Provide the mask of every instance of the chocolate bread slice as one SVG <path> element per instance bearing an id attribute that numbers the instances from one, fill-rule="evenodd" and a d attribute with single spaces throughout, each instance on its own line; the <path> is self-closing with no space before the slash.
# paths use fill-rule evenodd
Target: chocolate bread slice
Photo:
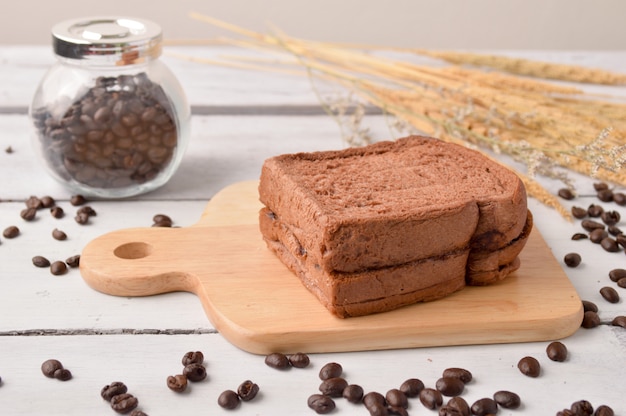
<path id="1" fill-rule="evenodd" d="M 340 316 L 352 316 L 389 310 L 412 302 L 434 298 L 418 292 L 426 290 L 433 278 L 432 271 L 426 278 L 418 266 L 427 262 L 449 263 L 453 253 L 466 253 L 465 264 L 439 268 L 434 278 L 440 282 L 448 282 L 450 275 L 462 275 L 464 281 L 468 271 L 475 270 L 475 284 L 484 284 L 502 277 L 517 267 L 517 255 L 529 233 L 530 218 L 527 214 L 525 190 L 521 181 L 513 172 L 470 149 L 421 136 L 412 136 L 391 142 L 381 142 L 365 147 L 334 151 L 283 155 L 268 159 L 263 166 L 259 188 L 260 200 L 266 207 L 260 214 L 261 231 L 269 247 L 289 266 L 332 312 Z M 395 270 L 396 287 L 367 283 L 367 276 L 375 280 Z M 459 284 L 445 283 L 446 290 L 437 290 L 437 298 L 459 289 Z M 476 258 L 476 264 L 497 265 L 495 272 L 479 265 L 473 269 L 467 261 Z M 508 262 L 493 261 L 493 253 L 507 252 L 500 257 Z M 362 282 L 346 291 L 347 282 Z M 397 273 L 398 267 L 404 271 L 401 278 Z M 357 309 L 358 304 L 369 305 Z"/>

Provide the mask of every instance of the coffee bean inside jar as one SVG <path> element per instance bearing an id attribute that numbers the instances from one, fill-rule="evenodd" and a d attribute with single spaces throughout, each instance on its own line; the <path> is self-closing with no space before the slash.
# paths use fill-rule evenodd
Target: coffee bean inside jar
<path id="1" fill-rule="evenodd" d="M 149 181 L 165 170 L 171 161 L 178 142 L 177 129 L 172 107 L 160 86 L 150 81 L 145 72 L 135 75 L 122 75 L 115 77 L 99 77 L 92 88 L 88 89 L 85 94 L 77 99 L 66 110 L 55 108 L 63 103 L 33 110 L 33 122 L 38 132 L 43 154 L 48 164 L 58 175 L 67 180 L 72 180 L 92 188 L 120 188 Z"/>
<path id="2" fill-rule="evenodd" d="M 54 51 L 59 61 L 47 72 L 37 90 L 30 107 L 30 117 L 34 127 L 36 148 L 47 169 L 55 178 L 79 193 L 102 197 L 126 197 L 146 192 L 164 184 L 172 175 L 180 162 L 187 141 L 190 110 L 180 85 L 171 72 L 158 59 L 161 52 L 161 28 L 150 21 L 126 18 L 105 18 L 99 19 L 81 18 L 58 23 L 52 30 Z M 93 35 L 99 31 L 107 32 L 100 38 Z M 113 35 L 116 39 L 115 44 L 108 41 Z"/>

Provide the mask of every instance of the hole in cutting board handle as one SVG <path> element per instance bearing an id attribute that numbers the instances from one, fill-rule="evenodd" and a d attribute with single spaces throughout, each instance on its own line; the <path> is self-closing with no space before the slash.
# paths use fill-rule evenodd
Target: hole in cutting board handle
<path id="1" fill-rule="evenodd" d="M 129 242 L 121 245 L 114 249 L 114 255 L 119 258 L 124 259 L 140 259 L 149 256 L 151 253 L 153 248 L 151 245 L 144 242 Z"/>

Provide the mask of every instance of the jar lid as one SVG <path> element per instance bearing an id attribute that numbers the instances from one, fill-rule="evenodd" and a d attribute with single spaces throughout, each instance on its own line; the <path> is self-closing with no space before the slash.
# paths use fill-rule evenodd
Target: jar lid
<path id="1" fill-rule="evenodd" d="M 119 65 L 126 65 L 139 63 L 149 59 L 157 58 L 161 52 L 162 32 L 160 26 L 150 21 L 135 18 L 111 17 L 90 17 L 67 20 L 56 24 L 52 29 L 54 53 L 61 57 L 73 59 L 84 59 Z"/>

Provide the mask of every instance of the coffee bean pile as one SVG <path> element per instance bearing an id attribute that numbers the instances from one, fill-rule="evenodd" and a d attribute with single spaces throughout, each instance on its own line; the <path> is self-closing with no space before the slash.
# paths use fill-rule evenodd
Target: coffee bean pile
<path id="1" fill-rule="evenodd" d="M 304 368 L 308 366 L 310 362 L 308 355 L 301 353 L 297 353 L 290 355 L 285 355 L 285 354 L 276 352 L 270 354 L 265 357 L 265 364 L 275 369 L 284 370 L 288 369 L 292 367 L 299 368 Z"/>
<path id="2" fill-rule="evenodd" d="M 43 154 L 50 168 L 63 179 L 74 181 L 93 188 L 120 188 L 144 183 L 154 178 L 169 166 L 178 143 L 174 110 L 161 86 L 151 81 L 145 72 L 135 75 L 122 75 L 115 77 L 98 77 L 93 86 L 67 108 L 62 107 L 61 103 L 33 110 L 33 123 L 38 134 Z"/>
<path id="3" fill-rule="evenodd" d="M 319 393 L 312 393 L 307 400 L 307 406 L 318 414 L 328 414 L 336 409 L 336 399 L 343 398 L 351 403 L 363 405 L 371 416 L 380 416 L 393 415 L 408 416 L 408 410 L 411 399 L 417 399 L 426 409 L 437 410 L 440 416 L 484 416 L 497 413 L 499 408 L 515 409 L 521 406 L 521 399 L 517 394 L 506 390 L 502 390 L 495 392 L 492 398 L 486 397 L 475 401 L 471 406 L 461 396 L 467 383 L 471 382 L 473 378 L 472 373 L 466 369 L 453 367 L 444 370 L 441 377 L 436 381 L 434 388 L 428 387 L 418 378 L 411 378 L 406 380 L 397 388 L 391 388 L 384 395 L 380 392 L 372 391 L 364 394 L 364 389 L 358 384 L 349 383 L 343 376 L 343 367 L 339 363 L 329 362 L 320 369 L 319 376 L 321 383 L 319 387 Z M 265 358 L 272 356 L 271 363 L 283 354 L 270 354 Z M 444 405 L 444 397 L 449 398 Z"/>
<path id="4" fill-rule="evenodd" d="M 130 413 L 131 416 L 147 416 L 144 412 L 135 409 L 139 406 L 138 398 L 129 393 L 127 386 L 122 382 L 116 381 L 104 386 L 101 390 L 100 394 L 103 399 L 108 402 L 113 410 L 118 413 L 123 414 Z"/>
<path id="5" fill-rule="evenodd" d="M 41 370 L 44 375 L 49 378 L 54 378 L 61 381 L 67 381 L 72 378 L 72 374 L 69 369 L 64 368 L 62 364 L 59 360 L 53 359 L 48 359 L 41 364 Z"/>
<path id="6" fill-rule="evenodd" d="M 248 402 L 254 399 L 257 395 L 260 389 L 258 385 L 250 380 L 244 380 L 238 387 L 236 392 L 229 389 L 222 392 L 219 396 L 217 402 L 220 407 L 231 410 L 237 408 L 241 402 Z"/>
<path id="7" fill-rule="evenodd" d="M 57 219 L 63 218 L 65 214 L 63 208 L 58 205 L 54 199 L 50 196 L 36 197 L 38 196 L 30 196 L 25 202 L 26 207 L 19 213 L 23 220 L 28 222 L 35 221 L 39 212 L 45 209 L 49 209 L 51 216 Z M 33 265 L 40 268 L 50 268 L 50 273 L 54 275 L 62 275 L 68 272 L 68 268 L 75 268 L 79 266 L 80 255 L 75 255 L 68 257 L 65 261 L 59 260 L 51 261 L 41 255 L 37 255 L 32 258 Z M 81 206 L 77 211 L 75 219 L 78 224 L 86 224 L 89 220 L 89 218 L 97 215 L 95 210 L 89 206 Z M 3 232 L 3 237 L 9 239 L 14 239 L 21 235 L 21 230 L 16 225 L 12 225 L 5 228 Z M 51 234 L 54 239 L 60 241 L 66 240 L 68 236 L 63 230 L 56 228 L 52 230 Z M 81 195 L 75 195 L 71 197 L 70 203 L 75 206 L 83 205 L 88 201 Z"/>
<path id="8" fill-rule="evenodd" d="M 585 400 L 580 400 L 575 402 L 568 408 L 562 410 L 556 413 L 556 416 L 614 416 L 614 411 L 609 406 L 603 405 L 600 406 L 594 410 L 593 405 L 589 401 Z"/>
<path id="9" fill-rule="evenodd" d="M 587 239 L 593 243 L 597 244 L 608 252 L 623 252 L 626 247 L 626 236 L 617 225 L 621 219 L 621 215 L 617 210 L 609 209 L 604 206 L 597 204 L 591 204 L 586 208 L 575 205 L 571 207 L 571 214 L 576 219 L 581 220 L 580 225 L 586 232 L 575 233 L 572 237 L 573 240 L 583 240 Z M 606 203 L 614 203 L 620 206 L 626 206 L 626 194 L 619 192 L 615 192 L 609 188 L 608 184 L 601 182 L 593 185 L 599 200 Z M 577 196 L 570 190 L 565 188 L 558 191 L 558 195 L 567 200 L 574 200 Z"/>
<path id="10" fill-rule="evenodd" d="M 204 354 L 200 351 L 191 351 L 186 353 L 185 353 L 181 361 L 183 365 L 182 373 L 167 377 L 166 382 L 168 388 L 173 391 L 180 393 L 184 392 L 187 388 L 189 381 L 194 382 L 198 382 L 206 379 L 207 375 L 206 369 L 204 365 Z"/>
<path id="11" fill-rule="evenodd" d="M 620 212 L 605 205 L 592 203 L 586 208 L 575 205 L 571 207 L 571 213 L 574 218 L 579 220 L 584 232 L 577 232 L 572 235 L 572 240 L 587 240 L 608 252 L 615 253 L 626 253 L 626 234 L 618 226 L 622 217 Z M 593 183 L 595 195 L 603 204 L 611 203 L 621 207 L 626 206 L 626 193 L 613 191 L 606 182 Z M 597 306 L 591 302 L 583 301 L 584 315 L 581 325 L 584 328 L 594 328 L 601 324 Z M 606 285 L 600 288 L 599 292 L 603 299 L 610 303 L 620 303 L 620 294 L 615 287 Z M 615 283 L 618 288 L 626 288 L 626 269 L 617 268 L 608 272 L 610 281 Z M 564 263 L 569 267 L 578 267 L 582 262 L 582 256 L 577 253 L 569 253 L 564 256 Z M 560 197 L 567 200 L 575 200 L 577 196 L 570 190 L 565 188 L 558 191 Z M 624 327 L 625 316 L 617 316 L 612 320 L 611 325 Z"/>

